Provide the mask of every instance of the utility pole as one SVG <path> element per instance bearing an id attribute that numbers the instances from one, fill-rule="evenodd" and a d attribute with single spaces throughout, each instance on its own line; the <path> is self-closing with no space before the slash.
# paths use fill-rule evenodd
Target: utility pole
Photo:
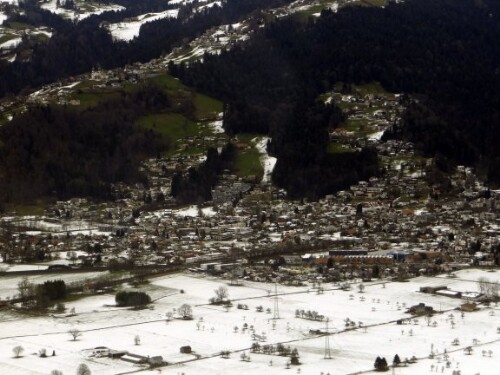
<path id="1" fill-rule="evenodd" d="M 329 338 L 329 327 L 328 329 L 329 318 L 326 318 L 326 323 L 325 332 L 326 330 L 325 337 L 325 349 L 324 358 L 326 359 L 330 359 L 332 358 L 331 354 Z"/>
<path id="2" fill-rule="evenodd" d="M 279 305 L 277 289 L 277 283 L 275 283 L 275 290 L 274 307 L 274 314 L 273 319 L 275 319 L 275 320 L 280 318 L 279 313 Z"/>

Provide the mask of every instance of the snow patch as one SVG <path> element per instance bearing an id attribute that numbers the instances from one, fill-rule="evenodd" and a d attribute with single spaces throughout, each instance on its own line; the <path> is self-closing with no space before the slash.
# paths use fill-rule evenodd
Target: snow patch
<path id="1" fill-rule="evenodd" d="M 181 217 L 198 217 L 201 210 L 202 215 L 204 216 L 208 216 L 210 217 L 216 215 L 216 213 L 212 207 L 199 208 L 198 206 L 194 205 L 193 205 L 181 210 L 179 210 L 173 211 L 174 216 Z"/>
<path id="2" fill-rule="evenodd" d="M 21 37 L 17 37 L 17 38 L 12 39 L 0 44 L 0 49 L 10 49 L 14 48 L 21 43 Z"/>
<path id="3" fill-rule="evenodd" d="M 380 141 L 385 131 L 379 131 L 374 133 L 373 133 L 368 136 L 368 140 L 373 141 Z"/>
<path id="4" fill-rule="evenodd" d="M 224 133 L 223 124 L 223 120 L 218 120 L 216 121 L 211 122 L 207 125 L 213 130 L 213 132 L 217 134 Z"/>
<path id="5" fill-rule="evenodd" d="M 4 23 L 3 22 L 7 19 L 7 15 L 1 12 L 0 13 L 0 25 Z"/>
<path id="6" fill-rule="evenodd" d="M 267 150 L 267 144 L 270 138 L 268 137 L 257 137 L 252 140 L 254 142 L 257 149 L 261 154 L 260 161 L 262 166 L 264 170 L 264 174 L 261 182 L 269 182 L 271 179 L 271 175 L 276 163 L 277 158 L 268 155 Z"/>
<path id="7" fill-rule="evenodd" d="M 172 9 L 163 12 L 157 13 L 148 13 L 137 17 L 137 19 L 133 21 L 125 22 L 121 22 L 109 25 L 108 28 L 112 35 L 115 40 L 129 41 L 138 36 L 140 31 L 141 26 L 146 23 L 166 18 L 177 18 L 178 13 L 179 9 Z"/>

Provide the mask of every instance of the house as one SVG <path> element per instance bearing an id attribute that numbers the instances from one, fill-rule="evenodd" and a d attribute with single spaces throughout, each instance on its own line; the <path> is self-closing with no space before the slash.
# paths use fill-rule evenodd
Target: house
<path id="1" fill-rule="evenodd" d="M 442 286 L 430 286 L 420 287 L 420 290 L 418 290 L 422 293 L 426 293 L 433 294 L 437 292 L 437 291 L 449 289 L 448 288 L 447 286 L 440 285 Z"/>
<path id="2" fill-rule="evenodd" d="M 138 355 L 136 354 L 128 353 L 120 357 L 121 360 L 135 364 L 143 364 L 148 363 L 148 358 L 144 356 Z"/>
<path id="3" fill-rule="evenodd" d="M 191 346 L 181 346 L 180 349 L 180 353 L 186 354 L 190 354 L 192 353 L 192 349 Z"/>

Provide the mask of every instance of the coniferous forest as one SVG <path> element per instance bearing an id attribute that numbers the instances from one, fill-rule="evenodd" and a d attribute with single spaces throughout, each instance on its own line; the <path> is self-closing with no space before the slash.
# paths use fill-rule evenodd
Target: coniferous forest
<path id="1" fill-rule="evenodd" d="M 0 128 L 0 202 L 25 202 L 36 198 L 54 196 L 60 199 L 66 199 L 76 196 L 87 196 L 99 199 L 112 199 L 110 184 L 114 182 L 146 182 L 145 178 L 138 172 L 140 161 L 148 157 L 155 157 L 167 149 L 168 143 L 152 130 L 144 129 L 134 125 L 135 119 L 147 113 L 169 108 L 169 100 L 163 91 L 153 86 L 147 86 L 130 93 L 122 93 L 121 97 L 83 111 L 69 107 L 55 106 L 37 106 L 16 117 L 8 124 Z"/>

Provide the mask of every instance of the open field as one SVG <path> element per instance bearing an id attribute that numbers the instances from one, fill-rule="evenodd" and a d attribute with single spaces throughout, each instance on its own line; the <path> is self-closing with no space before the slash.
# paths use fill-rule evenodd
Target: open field
<path id="1" fill-rule="evenodd" d="M 496 375 L 494 366 L 500 345 L 500 334 L 496 332 L 500 322 L 500 310 L 498 306 L 484 307 L 476 312 L 462 314 L 454 310 L 463 300 L 417 292 L 421 286 L 449 285 L 451 290 L 478 291 L 476 279 L 483 277 L 500 281 L 500 271 L 492 272 L 472 270 L 457 273 L 457 278 L 437 277 L 420 277 L 405 283 L 366 283 L 364 292 L 360 294 L 354 283 L 352 290 L 344 291 L 332 284 L 324 284 L 324 294 L 317 294 L 312 287 L 294 287 L 278 286 L 279 319 L 273 321 L 274 285 L 270 284 L 245 282 L 244 286 L 229 286 L 222 280 L 182 274 L 152 279 L 151 283 L 142 287 L 155 301 L 152 309 L 134 311 L 113 307 L 114 299 L 110 294 L 91 297 L 67 303 L 68 308 L 75 308 L 77 316 L 63 318 L 41 317 L 6 321 L 0 322 L 0 372 L 12 374 L 48 374 L 53 369 L 60 369 L 66 374 L 73 373 L 79 363 L 86 363 L 94 375 L 126 373 L 142 367 L 116 359 L 93 357 L 91 349 L 100 346 L 148 356 L 160 355 L 171 365 L 161 368 L 161 374 L 222 374 L 237 371 L 253 373 L 282 374 L 287 372 L 285 365 L 290 358 L 250 353 L 252 334 L 244 325 L 253 326 L 254 333 L 267 337 L 261 345 L 283 343 L 299 350 L 301 364 L 287 371 L 305 374 L 347 374 L 372 371 L 376 356 L 384 356 L 390 364 L 396 353 L 403 359 L 415 356 L 418 363 L 394 369 L 397 374 L 418 375 L 430 373 L 432 368 L 449 375 L 456 369 L 462 370 L 462 374 Z M 325 323 L 295 317 L 296 309 L 315 310 L 329 318 L 329 340 L 332 359 L 325 359 L 325 335 L 310 334 L 311 329 L 325 331 Z M 431 305 L 439 312 L 428 323 L 422 316 L 402 325 L 396 324 L 396 320 L 411 317 L 404 310 L 421 302 Z M 227 287 L 234 306 L 227 312 L 220 306 L 207 305 L 208 298 L 214 295 L 213 290 L 222 285 Z M 175 319 L 167 323 L 164 315 L 185 303 L 192 304 L 194 317 L 192 321 Z M 26 351 L 21 358 L 13 358 L 12 347 L 22 345 Z M 66 331 L 72 328 L 78 328 L 83 335 L 74 342 Z M 195 354 L 180 354 L 179 347 L 190 344 Z M 40 358 L 35 355 L 40 348 L 47 348 L 48 358 Z M 218 355 L 222 349 L 232 351 L 229 360 Z M 240 361 L 241 351 L 251 356 L 251 362 Z M 444 349 L 448 352 L 450 364 L 448 369 L 443 358 Z M 345 328 L 345 318 L 355 323 L 355 327 Z M 472 355 L 464 354 L 463 348 L 472 346 Z M 134 345 L 134 336 L 140 336 L 141 345 Z M 237 309 L 238 303 L 247 305 L 249 310 Z M 256 306 L 263 306 L 264 312 L 256 312 Z M 451 345 L 455 338 L 459 339 L 459 346 Z M 149 374 L 160 371 L 143 369 Z M 49 356 L 55 349 L 56 357 Z M 434 359 L 428 358 L 432 350 Z"/>

